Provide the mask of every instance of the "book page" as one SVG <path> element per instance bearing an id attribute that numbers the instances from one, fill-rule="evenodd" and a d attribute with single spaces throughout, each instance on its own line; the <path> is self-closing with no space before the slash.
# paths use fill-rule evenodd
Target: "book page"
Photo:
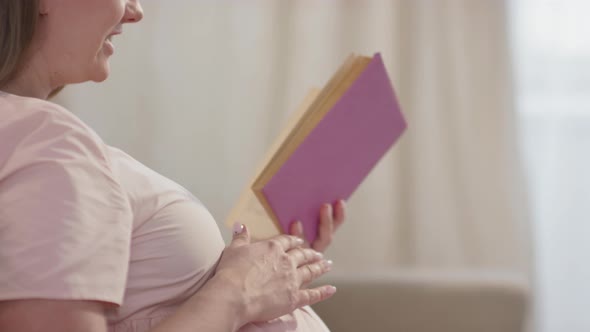
<path id="1" fill-rule="evenodd" d="M 249 187 L 243 190 L 237 204 L 231 212 L 226 221 L 226 225 L 231 228 L 235 222 L 239 222 L 245 225 L 248 229 L 253 240 L 263 240 L 281 234 L 281 231 L 267 214 L 265 210 Z"/>
<path id="2" fill-rule="evenodd" d="M 257 176 L 251 185 L 264 206 L 266 204 L 264 196 L 259 195 L 256 189 L 260 189 L 268 179 L 268 175 L 274 172 L 275 167 L 284 153 L 283 150 L 289 147 L 293 138 L 298 135 L 298 132 L 305 123 L 309 122 L 309 118 L 313 117 L 319 105 L 323 104 L 325 99 L 337 88 L 350 72 L 358 58 L 355 54 L 351 54 L 323 88 L 315 93 L 312 91 L 304 101 L 297 112 L 291 117 L 286 129 L 281 132 L 279 139 L 275 140 L 271 153 L 266 157 L 261 169 L 257 171 Z M 313 99 L 309 99 L 313 93 Z"/>
<path id="3" fill-rule="evenodd" d="M 293 131 L 298 124 L 300 124 L 300 120 L 311 105 L 314 103 L 321 92 L 321 89 L 315 88 L 311 88 L 303 101 L 299 106 L 295 112 L 291 114 L 283 129 L 273 143 L 260 163 L 256 170 L 255 175 L 250 184 L 251 185 L 259 175 L 275 156 L 287 138 L 292 135 Z"/>

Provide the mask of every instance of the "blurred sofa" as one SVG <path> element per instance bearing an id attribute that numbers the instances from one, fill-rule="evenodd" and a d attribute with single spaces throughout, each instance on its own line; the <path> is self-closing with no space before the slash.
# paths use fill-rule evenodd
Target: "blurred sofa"
<path id="1" fill-rule="evenodd" d="M 333 274 L 323 278 L 319 282 L 334 284 L 338 290 L 337 294 L 330 300 L 318 304 L 313 307 L 333 332 L 387 331 L 400 332 L 524 332 L 529 298 L 529 287 L 526 279 L 513 275 L 484 271 L 476 272 L 404 271 L 388 272 Z"/>

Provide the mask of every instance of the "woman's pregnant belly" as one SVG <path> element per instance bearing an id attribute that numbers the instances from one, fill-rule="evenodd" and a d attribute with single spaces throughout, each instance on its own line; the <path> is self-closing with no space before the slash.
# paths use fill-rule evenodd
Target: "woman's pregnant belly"
<path id="1" fill-rule="evenodd" d="M 260 323 L 255 323 L 247 324 L 238 331 L 242 332 L 273 332 L 294 331 L 301 332 L 305 331 L 314 332 L 329 332 L 329 330 L 319 316 L 309 307 L 305 307 L 296 310 L 292 313 L 281 317 L 272 321 Z"/>
<path id="2" fill-rule="evenodd" d="M 112 158 L 115 170 L 117 171 L 130 198 L 134 213 L 134 220 L 131 243 L 131 254 L 124 301 L 121 307 L 108 313 L 109 332 L 146 332 L 171 315 L 212 277 L 225 246 L 216 222 L 204 205 L 184 188 L 144 166 L 121 151 L 112 149 Z M 328 330 L 322 321 L 308 306 L 290 314 L 268 322 L 247 324 L 239 331 L 244 332 L 269 331 L 278 332 L 297 331 L 324 332 Z"/>

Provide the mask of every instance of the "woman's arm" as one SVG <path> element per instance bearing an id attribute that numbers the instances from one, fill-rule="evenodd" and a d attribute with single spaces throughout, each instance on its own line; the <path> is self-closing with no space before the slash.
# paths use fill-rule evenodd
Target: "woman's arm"
<path id="1" fill-rule="evenodd" d="M 333 293 L 329 290 L 330 286 L 308 290 L 302 290 L 288 302 L 279 298 L 253 299 L 245 293 L 233 292 L 229 286 L 233 282 L 212 278 L 207 285 L 181 307 L 176 313 L 161 323 L 149 332 L 166 332 L 170 331 L 181 332 L 194 332 L 198 331 L 219 332 L 236 331 L 248 322 L 268 320 L 281 316 L 275 310 L 283 310 L 285 314 L 305 305 L 311 305 L 329 298 Z M 264 307 L 266 312 L 249 315 L 248 301 L 251 306 Z M 260 301 L 265 304 L 255 303 Z M 259 316 L 261 319 L 254 318 Z"/>
<path id="2" fill-rule="evenodd" d="M 249 234 L 246 228 L 242 226 L 235 234 L 231 245 L 226 248 L 218 265 L 215 276 L 171 317 L 160 324 L 153 332 L 173 331 L 178 332 L 201 331 L 222 332 L 235 331 L 247 323 L 272 320 L 298 308 L 325 300 L 334 294 L 335 288 L 331 286 L 324 286 L 313 289 L 302 289 L 303 286 L 323 275 L 331 269 L 331 263 L 322 259 L 322 255 L 311 249 L 301 248 L 303 241 L 297 237 L 282 235 L 269 240 L 251 244 Z"/>
<path id="3" fill-rule="evenodd" d="M 231 245 L 225 250 L 214 277 L 206 283 L 204 287 L 178 309 L 176 313 L 161 322 L 152 332 L 194 332 L 198 331 L 221 332 L 232 332 L 249 322 L 265 321 L 279 317 L 301 307 L 314 304 L 330 297 L 334 294 L 335 288 L 328 286 L 311 289 L 302 289 L 302 285 L 307 284 L 330 270 L 331 266 L 315 250 L 301 248 L 302 241 L 295 237 L 282 235 L 269 240 L 251 244 L 247 230 L 235 235 Z M 23 332 L 53 332 L 64 331 L 107 332 L 107 327 L 103 303 L 92 301 L 43 300 L 0 301 L 0 331 Z"/>
<path id="4" fill-rule="evenodd" d="M 21 300 L 17 301 L 7 301 L 0 303 L 0 331 L 23 332 L 61 332 L 66 331 L 79 332 L 107 332 L 107 326 L 103 304 L 99 302 L 85 301 L 45 300 Z M 200 292 L 186 303 L 173 315 L 154 328 L 153 332 L 191 332 L 202 331 L 221 332 L 236 331 L 242 324 L 243 319 L 239 310 L 241 306 L 239 298 L 232 294 L 223 294 L 223 289 L 219 289 L 219 292 L 206 291 Z"/>
<path id="5" fill-rule="evenodd" d="M 180 332 L 192 332 L 201 331 L 222 332 L 237 331 L 241 326 L 245 324 L 244 319 L 243 305 L 239 295 L 231 292 L 222 284 L 216 284 L 215 278 L 207 283 L 202 289 L 179 308 L 174 314 L 163 321 L 149 332 L 167 332 L 171 331 Z"/>
<path id="6" fill-rule="evenodd" d="M 104 304 L 99 302 L 89 301 L 34 300 L 17 300 L 15 301 L 4 301 L 0 302 L 0 331 L 23 332 L 60 332 L 67 331 L 106 332 L 107 328 L 106 319 L 104 313 Z"/>

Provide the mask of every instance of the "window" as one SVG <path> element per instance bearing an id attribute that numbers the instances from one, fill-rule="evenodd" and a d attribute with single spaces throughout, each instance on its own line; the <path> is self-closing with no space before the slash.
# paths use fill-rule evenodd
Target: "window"
<path id="1" fill-rule="evenodd" d="M 564 331 L 575 332 L 590 331 L 590 0 L 521 0 L 512 2 L 512 28 L 518 89 L 517 94 L 518 109 L 521 121 L 523 149 L 532 202 L 536 252 L 537 303 L 536 314 L 536 332 L 553 332 Z"/>

